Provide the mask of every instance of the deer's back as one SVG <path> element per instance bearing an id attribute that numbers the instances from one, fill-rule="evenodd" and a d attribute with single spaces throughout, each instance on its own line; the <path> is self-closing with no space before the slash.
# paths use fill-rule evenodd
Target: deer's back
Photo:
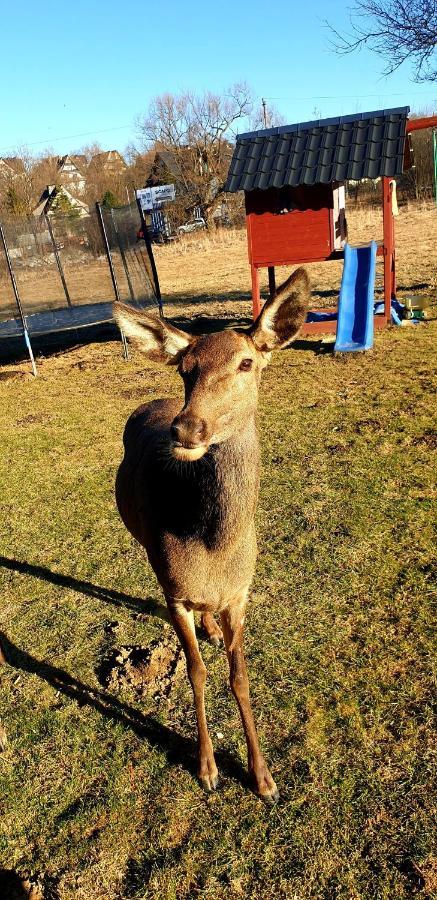
<path id="1" fill-rule="evenodd" d="M 214 446 L 199 461 L 187 463 L 178 462 L 170 455 L 170 425 L 182 406 L 179 400 L 160 400 L 139 407 L 128 420 L 124 435 L 125 455 L 117 476 L 116 490 L 117 504 L 126 527 L 147 551 L 151 563 L 167 597 L 185 601 L 194 608 L 216 610 L 224 607 L 232 595 L 249 587 L 255 565 L 256 543 L 253 519 L 258 489 L 258 445 L 254 421 L 239 440 Z"/>

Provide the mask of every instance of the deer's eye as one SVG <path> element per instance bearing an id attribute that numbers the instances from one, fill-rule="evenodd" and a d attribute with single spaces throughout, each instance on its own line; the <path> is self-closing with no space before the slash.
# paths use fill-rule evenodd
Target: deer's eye
<path id="1" fill-rule="evenodd" d="M 242 371 L 248 371 L 252 368 L 253 362 L 252 358 L 247 358 L 242 360 L 238 368 Z"/>

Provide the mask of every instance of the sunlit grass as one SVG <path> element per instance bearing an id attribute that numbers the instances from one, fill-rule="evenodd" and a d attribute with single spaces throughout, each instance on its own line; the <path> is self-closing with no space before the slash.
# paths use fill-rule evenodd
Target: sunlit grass
<path id="1" fill-rule="evenodd" d="M 125 419 L 138 402 L 181 391 L 176 374 L 147 365 L 138 355 L 124 363 L 118 345 L 90 346 L 39 362 L 39 379 L 33 380 L 25 363 L 3 369 L 11 377 L 1 384 L 2 627 L 9 664 L 2 667 L 1 719 L 10 740 L 1 758 L 0 866 L 39 876 L 48 897 L 88 900 L 136 898 L 382 898 L 431 897 L 434 889 L 431 849 L 431 668 L 432 464 L 436 446 L 432 431 L 432 362 L 436 328 L 432 325 L 378 334 L 374 352 L 341 358 L 306 350 L 278 353 L 265 373 L 259 410 L 263 471 L 258 520 L 260 553 L 247 625 L 247 650 L 253 698 L 262 744 L 281 792 L 281 803 L 271 811 L 258 801 L 245 784 L 245 747 L 236 707 L 228 691 L 224 654 L 202 643 L 208 670 L 208 716 L 222 778 L 215 796 L 204 795 L 193 777 L 195 721 L 188 683 L 182 678 L 175 683 L 168 702 L 106 695 L 95 672 L 114 646 L 150 643 L 164 629 L 159 589 L 142 553 L 119 521 L 112 492 Z"/>

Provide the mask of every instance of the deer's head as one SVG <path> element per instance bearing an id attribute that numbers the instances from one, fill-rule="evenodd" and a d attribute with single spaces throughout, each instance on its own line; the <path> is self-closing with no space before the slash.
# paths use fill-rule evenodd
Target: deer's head
<path id="1" fill-rule="evenodd" d="M 271 351 L 285 346 L 295 338 L 305 319 L 310 294 L 308 277 L 304 269 L 297 269 L 264 306 L 258 318 L 249 329 L 231 329 L 209 335 L 196 337 L 176 328 L 167 321 L 120 303 L 114 303 L 115 319 L 130 341 L 151 359 L 176 366 L 185 386 L 185 400 L 183 408 L 173 421 L 171 428 L 171 451 L 174 457 L 188 462 L 201 458 L 211 445 L 225 441 L 242 428 L 256 410 L 261 372 L 270 359 Z"/>

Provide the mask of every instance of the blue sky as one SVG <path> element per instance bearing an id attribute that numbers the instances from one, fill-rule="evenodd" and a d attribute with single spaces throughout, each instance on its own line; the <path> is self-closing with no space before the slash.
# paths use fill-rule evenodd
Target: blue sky
<path id="1" fill-rule="evenodd" d="M 0 156 L 11 154 L 25 144 L 34 154 L 50 147 L 59 155 L 96 141 L 106 149 L 123 149 L 127 143 L 138 140 L 134 118 L 147 108 L 152 97 L 163 92 L 175 93 L 186 89 L 220 91 L 233 82 L 247 80 L 257 98 L 272 98 L 288 123 L 315 118 L 404 105 L 431 113 L 437 109 L 437 86 L 414 83 L 408 63 L 387 79 L 382 77 L 383 61 L 368 50 L 339 59 L 330 49 L 324 21 L 327 16 L 340 31 L 348 22 L 347 7 L 339 0 L 308 0 L 304 4 L 281 0 L 270 3 L 265 0 L 222 0 L 211 3 L 193 0 L 164 0 L 160 3 L 103 0 L 75 0 L 71 3 L 22 1 L 5 5 L 2 14 L 3 41 L 0 60 L 1 108 Z"/>

